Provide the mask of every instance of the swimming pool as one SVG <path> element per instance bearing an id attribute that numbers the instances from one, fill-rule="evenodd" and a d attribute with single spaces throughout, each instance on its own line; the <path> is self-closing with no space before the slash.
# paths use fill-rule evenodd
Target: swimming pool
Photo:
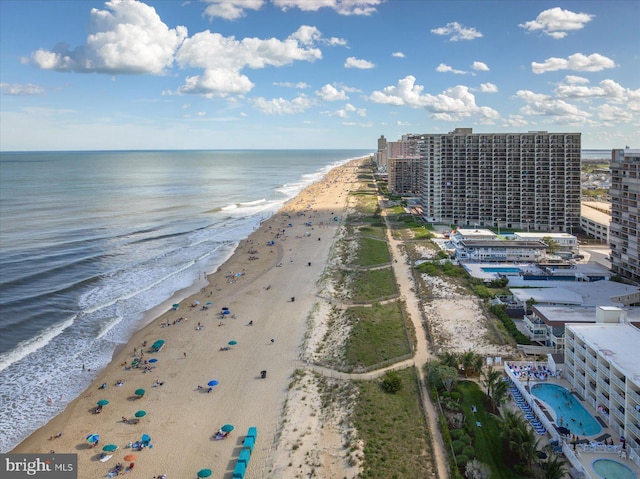
<path id="1" fill-rule="evenodd" d="M 593 469 L 601 478 L 630 479 L 637 479 L 637 475 L 627 466 L 619 462 L 608 459 L 597 459 L 592 464 Z"/>
<path id="2" fill-rule="evenodd" d="M 569 429 L 571 433 L 580 436 L 588 436 L 595 435 L 601 432 L 602 428 L 596 420 L 568 390 L 561 386 L 553 384 L 536 384 L 531 387 L 531 393 L 543 401 L 551 407 L 556 414 L 556 423 Z"/>
<path id="3" fill-rule="evenodd" d="M 481 267 L 482 272 L 493 273 L 517 273 L 521 271 L 520 268 L 512 267 Z"/>

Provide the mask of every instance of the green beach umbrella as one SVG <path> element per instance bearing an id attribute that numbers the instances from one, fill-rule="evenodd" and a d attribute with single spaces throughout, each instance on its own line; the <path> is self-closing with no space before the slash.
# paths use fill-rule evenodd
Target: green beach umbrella
<path id="1" fill-rule="evenodd" d="M 224 432 L 230 432 L 234 430 L 234 426 L 230 424 L 226 424 L 222 426 L 221 429 Z"/>
<path id="2" fill-rule="evenodd" d="M 237 343 L 237 341 L 233 340 L 232 340 L 227 343 L 230 345 L 236 345 Z"/>
<path id="3" fill-rule="evenodd" d="M 210 469 L 201 469 L 197 474 L 198 478 L 205 478 L 211 476 L 212 472 Z"/>
<path id="4" fill-rule="evenodd" d="M 118 446 L 114 444 L 108 444 L 103 447 L 102 450 L 106 452 L 112 452 L 118 449 Z"/>
<path id="5" fill-rule="evenodd" d="M 141 418 L 142 417 L 146 416 L 146 411 L 142 410 L 140 410 L 135 413 L 135 417 Z"/>
<path id="6" fill-rule="evenodd" d="M 100 406 L 104 406 L 110 403 L 109 402 L 109 401 L 105 399 L 103 399 L 98 401 L 97 400 L 97 405 Z"/>
<path id="7" fill-rule="evenodd" d="M 135 395 L 140 396 L 144 396 L 144 395 L 146 391 L 143 389 L 137 389 L 134 393 Z"/>

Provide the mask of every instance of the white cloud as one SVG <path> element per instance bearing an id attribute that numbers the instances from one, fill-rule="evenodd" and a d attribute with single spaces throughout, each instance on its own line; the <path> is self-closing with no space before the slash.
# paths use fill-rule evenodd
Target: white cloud
<path id="1" fill-rule="evenodd" d="M 580 53 L 576 53 L 566 58 L 567 59 L 552 57 L 546 60 L 543 63 L 531 62 L 532 71 L 537 74 L 543 73 L 551 71 L 567 70 L 595 72 L 615 67 L 614 61 L 602 55 L 595 53 L 588 56 Z"/>
<path id="2" fill-rule="evenodd" d="M 431 33 L 444 36 L 450 36 L 450 41 L 468 40 L 472 40 L 476 38 L 481 38 L 483 35 L 474 28 L 467 28 L 457 22 L 450 22 L 444 27 L 435 28 L 431 30 Z"/>
<path id="3" fill-rule="evenodd" d="M 605 122 L 610 126 L 623 122 L 629 122 L 633 121 L 634 117 L 633 113 L 627 109 L 612 105 L 606 104 L 598 107 L 597 112 L 598 117 L 601 121 Z"/>
<path id="4" fill-rule="evenodd" d="M 202 0 L 209 4 L 208 5 L 205 10 L 204 15 L 211 19 L 218 17 L 228 20 L 235 20 L 245 16 L 244 9 L 259 10 L 262 6 L 265 0 Z"/>
<path id="5" fill-rule="evenodd" d="M 405 58 L 405 54 L 401 52 L 395 52 L 391 54 L 393 55 L 392 56 L 396 58 Z"/>
<path id="6" fill-rule="evenodd" d="M 517 128 L 524 127 L 530 123 L 521 115 L 517 115 L 511 114 L 507 117 L 509 118 L 504 119 L 503 126 L 513 128 Z"/>
<path id="7" fill-rule="evenodd" d="M 448 121 L 459 121 L 474 115 L 485 119 L 494 120 L 500 117 L 497 111 L 489 107 L 484 107 L 476 105 L 474 96 L 470 91 L 468 87 L 460 85 L 449 88 L 437 95 L 423 94 L 424 87 L 415 84 L 415 77 L 409 76 L 399 80 L 397 86 L 389 86 L 380 91 L 374 91 L 368 99 L 376 103 L 387 104 L 399 106 L 408 106 L 414 108 L 423 108 L 431 112 L 433 118 Z"/>
<path id="8" fill-rule="evenodd" d="M 395 123 L 395 125 L 399 127 L 403 127 L 410 126 L 410 123 L 405 121 L 397 120 Z"/>
<path id="9" fill-rule="evenodd" d="M 376 12 L 376 6 L 384 2 L 386 0 L 272 0 L 273 4 L 285 10 L 292 8 L 297 8 L 304 11 L 317 11 L 321 8 L 331 8 L 341 15 L 363 15 L 367 16 Z"/>
<path id="10" fill-rule="evenodd" d="M 498 87 L 492 83 L 488 82 L 487 83 L 483 83 L 480 87 L 480 91 L 484 93 L 497 93 L 498 91 Z"/>
<path id="11" fill-rule="evenodd" d="M 197 116 L 202 117 L 206 116 L 206 112 L 200 111 L 196 113 Z"/>
<path id="12" fill-rule="evenodd" d="M 326 84 L 319 90 L 314 93 L 324 101 L 344 101 L 350 99 L 343 90 L 339 90 L 330 84 Z"/>
<path id="13" fill-rule="evenodd" d="M 260 97 L 251 100 L 255 108 L 263 113 L 272 115 L 276 114 L 280 115 L 301 113 L 310 108 L 313 104 L 306 96 L 300 96 L 292 100 L 286 100 L 282 98 L 275 98 L 270 100 Z"/>
<path id="14" fill-rule="evenodd" d="M 295 83 L 291 82 L 274 82 L 273 85 L 283 87 L 290 88 L 305 89 L 310 87 L 310 85 L 304 82 L 299 82 Z"/>
<path id="15" fill-rule="evenodd" d="M 0 83 L 0 88 L 4 94 L 15 96 L 34 96 L 43 94 L 45 91 L 43 87 L 29 83 L 25 84 L 16 84 Z"/>
<path id="16" fill-rule="evenodd" d="M 450 66 L 443 63 L 441 63 L 435 70 L 442 73 L 445 72 L 450 72 L 456 74 L 467 74 L 467 72 L 466 71 L 454 69 Z"/>
<path id="17" fill-rule="evenodd" d="M 582 29 L 595 16 L 587 13 L 576 13 L 556 7 L 541 12 L 535 20 L 526 22 L 519 26 L 530 32 L 541 31 L 545 34 L 557 39 L 561 39 L 567 36 L 568 32 Z"/>
<path id="18" fill-rule="evenodd" d="M 553 117 L 556 122 L 560 123 L 577 124 L 587 122 L 592 115 L 587 112 L 583 111 L 574 105 L 548 95 L 535 93 L 528 90 L 519 90 L 515 95 L 525 102 L 525 106 L 520 109 L 521 113 L 527 115 Z"/>
<path id="19" fill-rule="evenodd" d="M 274 38 L 267 39 L 245 38 L 239 41 L 232 37 L 225 37 L 207 30 L 196 34 L 185 41 L 176 56 L 176 60 L 181 67 L 201 68 L 205 70 L 203 74 L 188 77 L 183 86 L 178 89 L 177 93 L 182 94 L 190 93 L 224 97 L 230 94 L 244 94 L 251 90 L 254 86 L 247 76 L 240 73 L 243 68 L 259 69 L 268 66 L 282 66 L 297 61 L 307 61 L 312 62 L 322 57 L 321 51 L 313 46 L 313 42 L 322 36 L 315 27 L 302 26 L 284 41 Z"/>
<path id="20" fill-rule="evenodd" d="M 564 81 L 565 83 L 572 84 L 585 83 L 589 83 L 588 79 L 583 77 L 572 75 L 566 75 Z"/>
<path id="21" fill-rule="evenodd" d="M 472 65 L 472 68 L 477 71 L 490 71 L 489 67 L 483 62 L 478 61 L 474 61 Z"/>
<path id="22" fill-rule="evenodd" d="M 172 30 L 164 24 L 154 9 L 146 4 L 133 0 L 112 0 L 105 3 L 106 10 L 91 9 L 90 33 L 84 46 L 70 50 L 68 45 L 60 44 L 51 51 L 40 49 L 33 53 L 31 59 L 39 68 L 60 71 L 95 72 L 106 73 L 141 74 L 146 73 L 161 74 L 173 64 L 174 54 L 187 36 L 187 29 L 181 25 Z"/>
<path id="23" fill-rule="evenodd" d="M 348 57 L 344 65 L 345 69 L 346 68 L 369 69 L 374 68 L 375 64 L 363 59 L 358 59 L 354 57 Z"/>

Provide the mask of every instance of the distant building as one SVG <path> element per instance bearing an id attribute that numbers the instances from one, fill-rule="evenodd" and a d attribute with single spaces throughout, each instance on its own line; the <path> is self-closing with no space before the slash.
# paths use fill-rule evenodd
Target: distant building
<path id="1" fill-rule="evenodd" d="M 612 182 L 610 191 L 611 201 L 611 217 L 610 234 L 611 256 L 611 268 L 614 273 L 638 283 L 640 279 L 640 250 L 638 238 L 640 215 L 640 149 L 627 149 L 613 149 L 611 162 Z"/>
<path id="2" fill-rule="evenodd" d="M 540 241 L 530 240 L 501 240 L 491 231 L 487 229 L 471 229 L 459 228 L 450 236 L 450 242 L 455 251 L 456 259 L 462 262 L 470 261 L 483 263 L 500 262 L 539 262 L 544 258 L 547 246 Z"/>
<path id="3" fill-rule="evenodd" d="M 581 207 L 581 213 L 580 224 L 581 228 L 586 234 L 595 239 L 609 244 L 610 236 L 611 208 L 610 203 L 600 202 L 587 202 L 583 201 Z"/>
<path id="4" fill-rule="evenodd" d="M 379 171 L 387 171 L 388 165 L 387 145 L 387 141 L 383 134 L 378 140 L 377 151 L 374 159 L 377 165 Z"/>
<path id="5" fill-rule="evenodd" d="M 570 232 L 580 224 L 581 160 L 581 133 L 551 133 L 544 131 L 524 133 L 473 133 L 471 128 L 459 128 L 447 134 L 423 134 L 421 147 L 423 166 L 421 185 L 421 197 L 427 221 L 469 226 L 477 222 L 478 226 L 553 232 Z"/>

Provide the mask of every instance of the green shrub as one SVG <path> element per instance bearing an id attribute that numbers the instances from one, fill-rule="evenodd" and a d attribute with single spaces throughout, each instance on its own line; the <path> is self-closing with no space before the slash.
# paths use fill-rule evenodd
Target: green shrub
<path id="1" fill-rule="evenodd" d="M 502 323 L 508 332 L 516 341 L 519 344 L 529 345 L 531 343 L 530 339 L 518 330 L 515 324 L 511 318 L 507 314 L 505 310 L 506 306 L 501 304 L 497 304 L 495 305 L 491 305 L 489 309 Z"/>
<path id="2" fill-rule="evenodd" d="M 402 380 L 400 376 L 394 371 L 388 371 L 384 376 L 381 385 L 382 390 L 393 395 L 402 389 Z"/>
<path id="3" fill-rule="evenodd" d="M 472 446 L 466 445 L 462 451 L 462 455 L 464 455 L 470 458 L 472 458 L 475 456 L 475 452 Z"/>
<path id="4" fill-rule="evenodd" d="M 466 436 L 464 430 L 462 429 L 454 429 L 450 430 L 450 435 L 453 440 L 456 440 L 461 439 L 461 438 Z"/>
<path id="5" fill-rule="evenodd" d="M 453 449 L 456 454 L 456 455 L 460 454 L 467 445 L 463 442 L 459 440 L 454 440 L 453 442 L 452 440 L 452 445 Z"/>

